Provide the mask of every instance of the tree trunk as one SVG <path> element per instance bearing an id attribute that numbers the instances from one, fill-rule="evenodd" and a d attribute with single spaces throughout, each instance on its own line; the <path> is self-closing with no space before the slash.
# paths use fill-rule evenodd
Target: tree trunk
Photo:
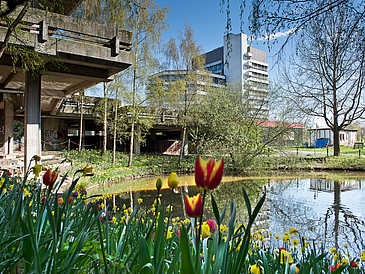
<path id="1" fill-rule="evenodd" d="M 334 82 L 333 84 L 332 82 L 333 96 L 333 105 L 334 103 L 333 110 L 333 124 L 334 144 L 334 156 L 339 156 L 340 154 L 340 137 L 339 133 L 340 129 L 338 123 L 338 116 L 337 97 L 337 93 L 336 82 Z M 333 79 L 336 79 L 335 69 L 333 72 Z"/>
<path id="2" fill-rule="evenodd" d="M 113 158 L 112 162 L 114 166 L 116 159 L 116 144 L 117 126 L 118 110 L 118 90 L 116 95 L 115 110 L 114 125 L 113 148 Z"/>
<path id="3" fill-rule="evenodd" d="M 84 95 L 84 91 L 81 91 L 80 93 L 81 97 L 81 101 L 80 116 L 80 122 L 79 139 L 79 150 L 80 152 L 82 148 L 82 144 L 83 138 L 82 139 L 83 132 L 83 107 Z"/>
<path id="4" fill-rule="evenodd" d="M 185 149 L 185 143 L 186 129 L 186 125 L 184 125 L 183 130 L 181 145 L 179 159 L 178 163 L 179 167 L 181 166 L 183 155 L 184 157 Z"/>
<path id="5" fill-rule="evenodd" d="M 102 154 L 105 154 L 107 149 L 107 102 L 108 104 L 107 99 L 106 84 L 104 81 L 104 113 L 103 128 L 104 126 L 103 132 L 104 130 Z"/>
<path id="6" fill-rule="evenodd" d="M 131 135 L 130 146 L 130 150 L 129 159 L 128 166 L 129 168 L 132 164 L 133 151 L 134 139 L 134 122 L 132 122 L 131 129 Z"/>
<path id="7" fill-rule="evenodd" d="M 339 129 L 338 127 L 334 127 L 333 129 L 334 141 L 334 156 L 339 156 L 340 154 L 340 138 Z"/>
<path id="8" fill-rule="evenodd" d="M 135 103 L 136 97 L 136 69 L 134 69 L 133 74 L 133 92 L 132 115 L 131 131 L 130 144 L 130 151 L 129 158 L 128 167 L 131 167 L 132 164 L 133 150 L 135 130 L 134 131 L 135 123 L 135 115 L 136 101 Z"/>

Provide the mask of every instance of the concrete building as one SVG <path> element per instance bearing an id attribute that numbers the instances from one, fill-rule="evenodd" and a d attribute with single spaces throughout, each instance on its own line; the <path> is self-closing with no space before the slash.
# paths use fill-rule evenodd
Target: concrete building
<path id="1" fill-rule="evenodd" d="M 247 44 L 247 34 L 239 33 L 241 34 L 231 34 L 223 36 L 223 46 L 206 53 L 206 63 L 205 68 L 215 74 L 224 75 L 226 83 L 235 82 L 242 82 L 242 87 L 243 97 L 252 102 L 253 109 L 261 112 L 263 117 L 267 116 L 268 112 L 268 87 L 269 83 L 268 78 L 268 65 L 266 57 L 266 51 L 258 49 Z"/>
<path id="2" fill-rule="evenodd" d="M 79 91 L 92 86 L 98 83 L 112 81 L 111 76 L 131 66 L 130 48 L 133 35 L 127 31 L 81 20 L 69 16 L 75 7 L 80 4 L 81 0 L 74 1 L 66 0 L 63 6 L 50 12 L 34 6 L 29 9 L 19 24 L 20 34 L 11 37 L 10 45 L 21 45 L 33 50 L 40 59 L 45 61 L 45 70 L 39 71 L 24 70 L 24 60 L 13 61 L 14 52 L 5 51 L 0 60 L 0 142 L 6 155 L 10 155 L 13 151 L 14 129 L 14 121 L 24 120 L 24 127 L 25 163 L 29 163 L 33 155 L 41 155 L 41 137 L 42 133 L 41 118 L 49 117 L 56 119 L 55 115 L 63 99 Z M 54 120 L 43 125 L 50 129 L 47 133 L 55 138 L 64 137 L 66 131 L 64 123 Z M 4 41 L 8 28 L 0 25 L 0 44 Z M 23 6 L 19 6 L 12 14 L 16 17 L 21 11 Z M 51 5 L 54 1 L 45 1 L 45 6 Z"/>

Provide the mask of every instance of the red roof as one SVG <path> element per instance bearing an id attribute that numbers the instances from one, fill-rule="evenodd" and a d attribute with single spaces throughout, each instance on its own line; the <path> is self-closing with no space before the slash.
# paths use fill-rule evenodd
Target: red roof
<path id="1" fill-rule="evenodd" d="M 304 124 L 302 123 L 295 123 L 285 122 L 275 121 L 261 120 L 257 120 L 257 124 L 264 127 L 272 127 L 289 126 L 291 128 L 296 128 L 301 129 L 299 128 L 304 128 Z"/>

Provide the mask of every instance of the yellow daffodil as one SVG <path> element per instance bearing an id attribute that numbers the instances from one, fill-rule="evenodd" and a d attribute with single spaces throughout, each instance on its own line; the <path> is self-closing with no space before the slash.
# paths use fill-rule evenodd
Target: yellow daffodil
<path id="1" fill-rule="evenodd" d="M 365 262 L 365 251 L 361 251 L 363 252 L 359 255 L 361 255 L 360 258 L 361 260 Z"/>
<path id="2" fill-rule="evenodd" d="M 293 234 L 297 235 L 297 231 L 298 233 L 297 228 L 290 228 L 289 230 L 289 234 Z"/>
<path id="3" fill-rule="evenodd" d="M 166 239 L 170 239 L 172 237 L 172 233 L 173 231 L 169 229 L 167 232 L 167 234 Z"/>
<path id="4" fill-rule="evenodd" d="M 258 264 L 260 263 L 258 261 L 257 264 L 253 265 L 252 264 L 249 268 L 249 272 L 253 274 L 263 274 L 264 272 L 264 268 Z"/>
<path id="5" fill-rule="evenodd" d="M 286 264 L 287 260 L 288 260 L 289 264 L 294 262 L 293 257 L 292 259 L 291 253 L 286 251 L 282 249 L 280 252 L 280 263 L 282 264 Z"/>
<path id="6" fill-rule="evenodd" d="M 87 165 L 82 169 L 83 175 L 84 176 L 86 176 L 94 173 L 93 168 L 92 166 Z"/>
<path id="7" fill-rule="evenodd" d="M 38 176 L 39 178 L 39 173 L 41 172 L 42 168 L 42 166 L 38 164 L 37 164 L 35 165 L 34 165 L 33 169 L 33 173 L 37 179 Z"/>

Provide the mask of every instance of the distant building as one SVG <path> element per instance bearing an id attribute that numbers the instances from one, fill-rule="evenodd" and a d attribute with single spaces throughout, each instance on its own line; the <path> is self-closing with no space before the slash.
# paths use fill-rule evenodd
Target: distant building
<path id="1" fill-rule="evenodd" d="M 272 139 L 269 145 L 292 146 L 302 145 L 303 143 L 304 124 L 302 123 L 281 122 L 277 121 L 257 120 L 256 123 L 262 128 L 263 132 L 263 138 L 267 138 Z M 275 138 L 272 136 L 276 136 Z M 267 140 L 262 140 L 265 141 Z"/>
<path id="2" fill-rule="evenodd" d="M 206 53 L 205 52 L 206 62 L 205 68 L 215 74 L 224 75 L 226 83 L 235 82 L 242 82 L 242 91 L 246 98 L 252 102 L 252 106 L 253 108 L 262 112 L 262 116 L 267 116 L 269 108 L 268 107 L 268 92 L 269 86 L 268 75 L 268 65 L 266 57 L 266 51 L 255 48 L 247 44 L 247 35 L 242 33 L 238 34 L 231 34 L 223 36 L 223 46 Z"/>
<path id="3" fill-rule="evenodd" d="M 314 147 L 316 140 L 324 139 L 328 139 L 331 146 L 334 144 L 334 137 L 332 130 L 329 128 L 322 127 L 324 128 L 317 128 L 309 129 L 310 135 L 310 145 Z M 344 129 L 339 132 L 340 138 L 340 145 L 342 145 L 348 147 L 353 147 L 354 145 L 357 141 L 357 130 L 349 129 Z"/>

